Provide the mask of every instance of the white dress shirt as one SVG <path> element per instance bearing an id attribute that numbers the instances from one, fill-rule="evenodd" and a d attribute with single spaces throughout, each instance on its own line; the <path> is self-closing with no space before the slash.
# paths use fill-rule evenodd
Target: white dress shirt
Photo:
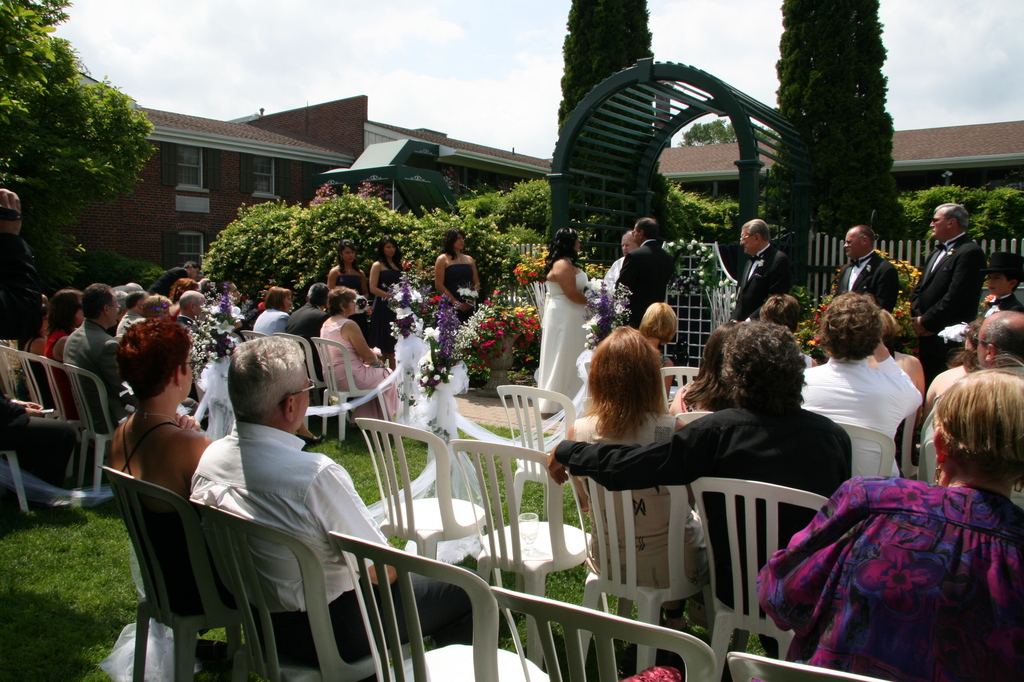
<path id="1" fill-rule="evenodd" d="M 231 434 L 212 443 L 203 454 L 192 480 L 191 500 L 227 511 L 294 534 L 314 550 L 324 567 L 328 603 L 355 586 L 342 556 L 331 549 L 326 538 L 331 530 L 383 544 L 387 543 L 359 495 L 345 469 L 324 455 L 302 451 L 303 441 L 277 428 L 237 421 Z M 275 593 L 266 595 L 272 611 L 306 610 L 300 571 L 292 553 L 279 545 L 260 543 L 256 552 L 257 568 Z"/>
<path id="2" fill-rule="evenodd" d="M 831 359 L 824 365 L 804 370 L 803 409 L 829 417 L 835 422 L 868 428 L 894 437 L 900 423 L 921 405 L 922 397 L 910 378 L 891 357 L 878 364 L 879 370 L 872 369 L 866 359 L 846 361 Z M 852 476 L 877 476 L 881 453 L 876 444 L 858 441 L 854 443 Z M 898 474 L 894 463 L 894 476 Z"/>
<path id="3" fill-rule="evenodd" d="M 612 264 L 604 277 L 604 280 L 609 287 L 614 287 L 617 283 L 625 257 L 623 256 L 618 259 Z"/>

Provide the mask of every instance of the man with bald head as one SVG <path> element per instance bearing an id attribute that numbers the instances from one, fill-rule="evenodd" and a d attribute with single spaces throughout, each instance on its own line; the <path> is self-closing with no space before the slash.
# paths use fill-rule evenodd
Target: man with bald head
<path id="1" fill-rule="evenodd" d="M 898 273 L 893 265 L 875 251 L 875 242 L 876 236 L 872 229 L 866 225 L 857 225 L 847 231 L 844 243 L 844 250 L 851 262 L 843 266 L 839 275 L 834 293 L 835 297 L 850 292 L 872 295 L 877 306 L 892 313 L 896 303 L 899 289 Z"/>
<path id="2" fill-rule="evenodd" d="M 179 300 L 179 313 L 177 318 L 177 322 L 193 333 L 197 330 L 197 321 L 202 312 L 203 304 L 206 302 L 204 297 L 199 291 L 185 291 Z"/>
<path id="3" fill-rule="evenodd" d="M 1010 366 L 1021 366 L 1024 362 L 1024 313 L 1016 311 L 1001 311 L 988 316 L 983 323 L 978 336 L 977 353 L 980 365 L 986 369 Z"/>

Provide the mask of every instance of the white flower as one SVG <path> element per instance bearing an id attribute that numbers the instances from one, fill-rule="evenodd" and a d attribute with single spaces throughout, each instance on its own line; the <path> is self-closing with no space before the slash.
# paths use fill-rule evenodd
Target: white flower
<path id="1" fill-rule="evenodd" d="M 429 340 L 439 340 L 439 330 L 433 327 L 424 329 L 423 334 L 423 338 Z"/>
<path id="2" fill-rule="evenodd" d="M 397 318 L 404 318 L 413 315 L 413 311 L 409 308 L 398 308 L 395 312 Z"/>
<path id="3" fill-rule="evenodd" d="M 435 381 L 439 381 L 441 380 L 441 376 L 439 374 L 435 374 L 433 377 L 434 382 Z"/>
<path id="4" fill-rule="evenodd" d="M 457 289 L 458 294 L 463 297 L 474 298 L 474 299 L 478 297 L 478 292 L 471 288 L 463 287 Z"/>

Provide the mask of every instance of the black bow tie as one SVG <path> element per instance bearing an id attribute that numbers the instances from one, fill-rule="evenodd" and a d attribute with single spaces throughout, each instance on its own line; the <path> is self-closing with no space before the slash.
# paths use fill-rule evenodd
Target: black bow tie
<path id="1" fill-rule="evenodd" d="M 870 258 L 870 254 L 858 259 L 853 259 L 850 264 L 855 267 L 859 267 L 865 264 Z"/>
<path id="2" fill-rule="evenodd" d="M 763 265 L 765 261 L 765 255 L 761 255 L 753 256 L 751 260 L 754 264 L 755 263 Z"/>

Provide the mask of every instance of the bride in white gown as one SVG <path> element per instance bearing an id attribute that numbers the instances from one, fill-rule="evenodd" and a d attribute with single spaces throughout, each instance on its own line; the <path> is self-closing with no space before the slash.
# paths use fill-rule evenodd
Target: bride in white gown
<path id="1" fill-rule="evenodd" d="M 586 333 L 584 329 L 586 299 L 583 291 L 588 281 L 585 273 L 575 265 L 580 245 L 578 233 L 570 228 L 562 228 L 556 232 L 548 256 L 545 271 L 547 287 L 541 339 L 540 365 L 536 375 L 539 388 L 559 392 L 572 399 L 583 385 L 575 363 L 585 347 Z M 546 401 L 541 401 L 541 411 L 547 413 L 556 411 L 559 407 Z"/>

